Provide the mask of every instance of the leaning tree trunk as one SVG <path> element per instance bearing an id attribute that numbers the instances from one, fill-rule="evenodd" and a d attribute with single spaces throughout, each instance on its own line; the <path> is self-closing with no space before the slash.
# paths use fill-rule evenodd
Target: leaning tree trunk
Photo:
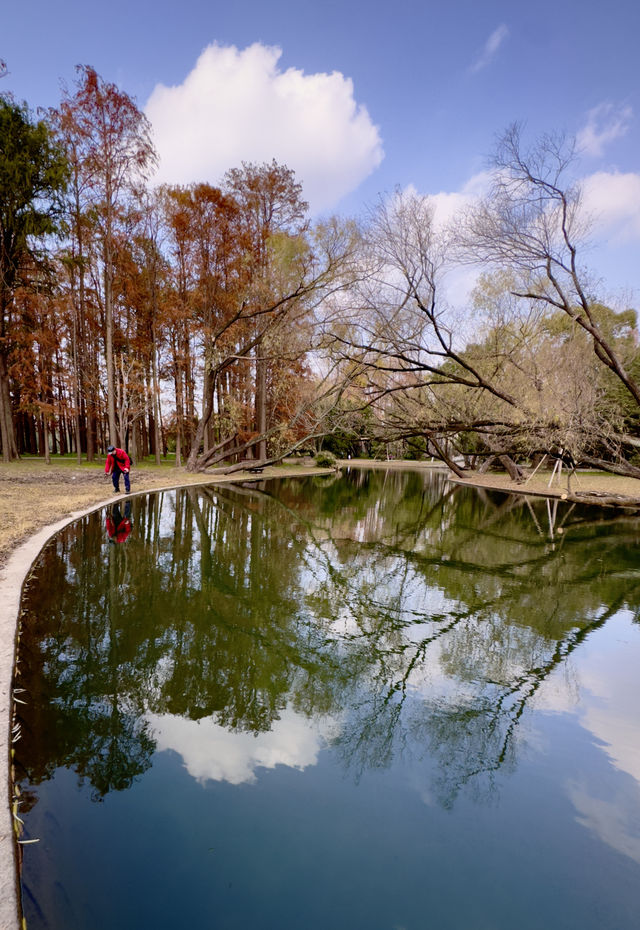
<path id="1" fill-rule="evenodd" d="M 442 461 L 459 477 L 464 477 L 464 473 L 443 448 L 433 436 L 428 437 L 436 453 L 436 456 Z"/>
<path id="2" fill-rule="evenodd" d="M 588 465 L 608 472 L 634 478 L 640 478 L 640 468 L 637 467 L 623 460 L 613 463 L 596 457 L 583 454 L 580 458 L 580 464 Z"/>
<path id="3" fill-rule="evenodd" d="M 523 479 L 523 474 L 522 470 L 508 454 L 498 455 L 498 459 L 507 472 L 512 481 L 519 482 Z"/>

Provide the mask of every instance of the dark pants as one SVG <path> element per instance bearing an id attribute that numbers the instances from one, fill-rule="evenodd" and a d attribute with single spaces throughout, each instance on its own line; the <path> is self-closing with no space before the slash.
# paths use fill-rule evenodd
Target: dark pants
<path id="1" fill-rule="evenodd" d="M 130 477 L 129 472 L 123 472 L 117 464 L 115 464 L 112 471 L 112 480 L 115 491 L 119 494 L 119 489 L 120 475 L 123 474 L 125 487 L 127 493 L 130 493 Z"/>

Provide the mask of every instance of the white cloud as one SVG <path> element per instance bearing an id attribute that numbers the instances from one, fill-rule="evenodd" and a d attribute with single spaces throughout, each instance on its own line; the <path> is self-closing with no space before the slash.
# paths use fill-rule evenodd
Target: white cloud
<path id="1" fill-rule="evenodd" d="M 588 111 L 586 125 L 577 133 L 576 142 L 579 150 L 589 156 L 598 157 L 602 155 L 607 144 L 623 136 L 627 133 L 633 114 L 631 106 L 616 106 L 610 103 L 603 103 Z"/>
<path id="2" fill-rule="evenodd" d="M 597 172 L 582 179 L 583 205 L 594 218 L 597 236 L 606 236 L 611 241 L 623 242 L 640 238 L 640 173 L 605 172 Z"/>
<path id="3" fill-rule="evenodd" d="M 250 733 L 229 731 L 211 718 L 194 721 L 171 715 L 147 715 L 153 729 L 158 751 L 172 750 L 181 755 L 186 769 L 193 778 L 202 783 L 208 780 L 225 781 L 235 785 L 255 782 L 257 768 L 273 768 L 277 765 L 284 765 L 301 770 L 317 762 L 318 753 L 336 727 L 333 721 L 317 723 L 287 708 L 273 725 L 271 731 L 254 736 Z"/>
<path id="4" fill-rule="evenodd" d="M 214 44 L 206 47 L 181 85 L 172 87 L 157 84 L 148 101 L 145 112 L 153 124 L 155 141 L 160 157 L 159 182 L 187 184 L 196 181 L 219 182 L 225 171 L 245 161 L 260 163 L 276 159 L 294 170 L 314 211 L 332 208 L 341 197 L 354 190 L 381 162 L 384 154 L 380 134 L 363 105 L 356 103 L 352 81 L 339 72 L 308 74 L 293 68 L 282 71 L 278 65 L 282 50 L 256 43 L 243 50 Z"/>
<path id="5" fill-rule="evenodd" d="M 491 177 L 490 171 L 483 171 L 474 175 L 463 185 L 459 191 L 449 192 L 441 192 L 431 195 L 430 199 L 434 207 L 436 224 L 444 226 L 452 222 L 457 214 L 486 194 Z"/>
<path id="6" fill-rule="evenodd" d="M 457 191 L 442 191 L 428 196 L 429 202 L 433 209 L 433 219 L 435 230 L 444 231 L 449 227 L 455 228 L 455 216 L 471 205 L 487 192 L 491 173 L 484 171 L 474 175 Z M 448 268 L 444 280 L 444 297 L 454 308 L 463 309 L 469 305 L 471 293 L 476 285 L 480 271 L 474 266 L 457 264 Z M 422 196 L 412 183 L 402 190 L 402 195 L 407 197 Z"/>
<path id="7" fill-rule="evenodd" d="M 498 28 L 493 31 L 487 40 L 480 55 L 470 69 L 472 73 L 477 73 L 489 64 L 509 34 L 509 29 L 505 24 L 501 24 Z"/>

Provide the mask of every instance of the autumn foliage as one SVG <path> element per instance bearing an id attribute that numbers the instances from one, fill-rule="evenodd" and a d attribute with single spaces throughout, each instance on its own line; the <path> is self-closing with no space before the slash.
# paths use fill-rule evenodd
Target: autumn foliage
<path id="1" fill-rule="evenodd" d="M 306 358 L 313 342 L 309 315 L 343 259 L 329 249 L 321 256 L 312 248 L 306 204 L 292 170 L 275 162 L 262 165 L 245 164 L 228 172 L 217 187 L 207 183 L 153 189 L 148 181 L 156 162 L 148 121 L 133 99 L 87 66 L 79 67 L 76 83 L 45 122 L 33 123 L 27 111 L 4 99 L 1 115 L 35 137 L 32 162 L 52 160 L 57 172 L 42 189 L 24 177 L 25 201 L 46 204 L 2 255 L 2 330 L 0 344 L 1 440 L 5 460 L 22 453 L 74 452 L 91 460 L 111 442 L 127 446 L 134 459 L 174 451 L 176 463 L 196 468 L 248 456 L 264 459 L 302 441 L 320 422 L 313 406 L 311 371 Z M 16 173 L 24 167 L 3 141 L 3 160 Z M 4 201 L 10 200 L 11 177 L 2 178 Z M 10 223 L 3 217 L 4 240 Z"/>

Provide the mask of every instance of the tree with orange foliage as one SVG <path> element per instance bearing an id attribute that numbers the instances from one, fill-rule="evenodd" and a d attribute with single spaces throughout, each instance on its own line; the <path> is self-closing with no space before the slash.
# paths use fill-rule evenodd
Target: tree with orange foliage
<path id="1" fill-rule="evenodd" d="M 155 163 L 156 155 L 151 140 L 149 122 L 131 98 L 114 84 L 106 82 L 90 66 L 79 66 L 75 94 L 66 93 L 57 116 L 68 138 L 72 142 L 85 183 L 86 209 L 90 209 L 94 220 L 100 249 L 102 296 L 104 311 L 104 332 L 108 421 L 111 443 L 122 442 L 124 437 L 119 436 L 116 408 L 116 365 L 114 349 L 115 304 L 114 283 L 116 272 L 116 244 L 117 230 L 127 204 L 136 186 L 144 180 Z"/>

